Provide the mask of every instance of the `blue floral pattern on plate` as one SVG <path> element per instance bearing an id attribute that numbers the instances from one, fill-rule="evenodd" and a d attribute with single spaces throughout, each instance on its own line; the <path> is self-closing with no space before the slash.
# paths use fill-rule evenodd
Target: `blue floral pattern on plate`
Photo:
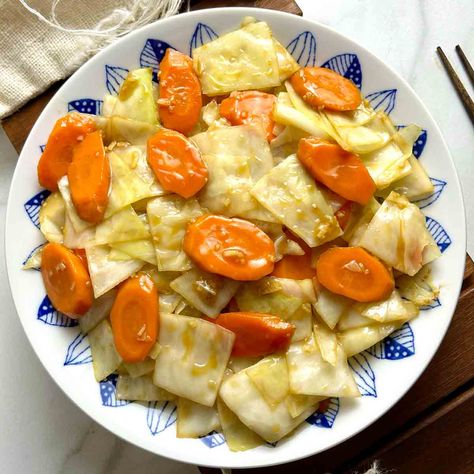
<path id="1" fill-rule="evenodd" d="M 200 438 L 200 439 L 207 447 L 212 448 L 220 446 L 226 442 L 223 434 L 214 431 L 209 434 Z"/>
<path id="2" fill-rule="evenodd" d="M 100 392 L 102 403 L 102 405 L 110 407 L 119 407 L 127 405 L 132 402 L 128 400 L 118 400 L 116 397 L 116 387 L 118 376 L 115 374 L 111 374 L 103 380 L 99 382 Z"/>
<path id="3" fill-rule="evenodd" d="M 139 61 L 141 68 L 149 67 L 153 69 L 153 78 L 155 82 L 158 82 L 158 77 L 159 65 L 164 56 L 166 51 L 168 48 L 177 49 L 166 42 L 162 40 L 153 38 L 148 38 L 140 54 Z"/>
<path id="4" fill-rule="evenodd" d="M 433 185 L 434 189 L 433 193 L 426 197 L 413 202 L 416 204 L 422 209 L 427 207 L 437 201 L 441 195 L 447 182 L 436 178 L 430 178 Z"/>
<path id="5" fill-rule="evenodd" d="M 433 237 L 439 248 L 442 253 L 445 252 L 451 243 L 451 239 L 446 231 L 440 223 L 434 219 L 430 217 L 426 216 L 426 224 L 429 231 Z"/>
<path id="6" fill-rule="evenodd" d="M 76 335 L 73 341 L 69 344 L 64 362 L 65 366 L 79 365 L 88 364 L 92 362 L 92 356 L 91 349 L 85 334 L 80 333 Z"/>
<path id="7" fill-rule="evenodd" d="M 101 115 L 103 101 L 95 99 L 89 98 L 81 98 L 68 102 L 68 112 L 75 111 L 82 113 L 96 115 Z"/>
<path id="8" fill-rule="evenodd" d="M 37 194 L 30 199 L 24 204 L 24 208 L 28 216 L 33 224 L 39 229 L 39 215 L 41 206 L 43 202 L 51 193 L 47 190 L 42 190 Z"/>
<path id="9" fill-rule="evenodd" d="M 372 107 L 376 110 L 382 111 L 389 115 L 394 109 L 396 103 L 396 99 L 397 89 L 387 89 L 376 92 L 367 95 L 366 98 Z"/>
<path id="10" fill-rule="evenodd" d="M 149 402 L 148 405 L 146 420 L 147 420 L 147 425 L 152 435 L 155 435 L 160 433 L 175 423 L 177 418 L 177 414 L 176 405 L 171 402 L 168 401 L 164 402 Z"/>
<path id="11" fill-rule="evenodd" d="M 346 78 L 350 80 L 360 89 L 362 85 L 362 69 L 357 55 L 352 53 L 346 53 L 344 54 L 340 54 L 331 58 L 322 64 L 321 68 L 322 67 L 330 69 L 336 72 Z"/>
<path id="12" fill-rule="evenodd" d="M 45 296 L 42 301 L 37 311 L 37 319 L 41 321 L 46 324 L 53 326 L 66 327 L 73 327 L 78 325 L 78 322 L 61 313 L 54 308 L 48 296 Z"/>
<path id="13" fill-rule="evenodd" d="M 367 357 L 362 353 L 355 355 L 348 359 L 348 363 L 352 370 L 357 385 L 362 396 L 368 396 L 377 397 L 376 384 L 376 377 Z"/>
<path id="14" fill-rule="evenodd" d="M 190 40 L 189 55 L 192 56 L 192 51 L 197 48 L 217 38 L 218 38 L 218 34 L 209 26 L 202 23 L 198 23 Z"/>
<path id="15" fill-rule="evenodd" d="M 317 411 L 311 415 L 306 419 L 306 422 L 312 425 L 323 428 L 327 428 L 329 429 L 333 427 L 336 417 L 339 411 L 340 402 L 338 398 L 331 398 L 327 407 L 323 412 Z"/>
<path id="16" fill-rule="evenodd" d="M 367 350 L 368 353 L 379 359 L 397 360 L 413 356 L 415 353 L 415 344 L 413 331 L 409 323 L 405 323 L 402 327 L 395 331 L 389 336 Z"/>
<path id="17" fill-rule="evenodd" d="M 315 36 L 309 31 L 305 31 L 300 34 L 291 41 L 286 47 L 289 52 L 293 56 L 300 66 L 304 67 L 309 66 L 314 66 L 316 62 L 316 50 L 317 44 Z"/>

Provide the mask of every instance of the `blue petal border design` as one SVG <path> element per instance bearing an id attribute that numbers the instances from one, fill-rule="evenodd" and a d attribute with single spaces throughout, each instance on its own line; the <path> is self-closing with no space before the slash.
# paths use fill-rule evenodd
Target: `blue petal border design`
<path id="1" fill-rule="evenodd" d="M 191 57 L 193 49 L 197 48 L 219 37 L 218 35 L 210 26 L 203 23 L 197 23 L 194 31 L 190 41 L 189 54 Z"/>
<path id="2" fill-rule="evenodd" d="M 333 427 L 336 418 L 339 411 L 340 403 L 338 398 L 331 398 L 328 405 L 327 409 L 323 412 L 317 411 L 311 415 L 306 419 L 306 422 L 312 425 L 323 428 L 327 428 L 329 429 Z"/>
<path id="3" fill-rule="evenodd" d="M 128 400 L 120 400 L 116 399 L 116 387 L 118 376 L 117 374 L 112 374 L 99 382 L 100 394 L 103 406 L 112 407 L 119 407 L 127 405 L 132 402 Z"/>
<path id="4" fill-rule="evenodd" d="M 129 69 L 118 66 L 105 65 L 106 88 L 110 94 L 114 95 L 118 93 L 122 84 L 129 72 Z"/>
<path id="5" fill-rule="evenodd" d="M 432 235 L 439 248 L 442 254 L 444 253 L 450 245 L 451 245 L 452 241 L 448 234 L 439 222 L 432 218 L 425 215 L 426 220 L 426 224 L 427 228 Z"/>
<path id="6" fill-rule="evenodd" d="M 366 97 L 370 104 L 375 110 L 379 110 L 384 111 L 387 115 L 391 113 L 394 108 L 396 103 L 396 99 L 397 89 L 387 89 L 368 94 Z"/>
<path id="7" fill-rule="evenodd" d="M 152 435 L 155 435 L 160 433 L 176 422 L 177 414 L 176 405 L 171 402 L 168 401 L 164 402 L 148 402 L 148 407 L 146 419 L 148 427 Z"/>
<path id="8" fill-rule="evenodd" d="M 203 442 L 208 448 L 212 448 L 217 447 L 223 445 L 226 441 L 224 435 L 215 431 L 214 431 L 209 434 L 205 436 L 199 438 L 201 442 Z"/>
<path id="9" fill-rule="evenodd" d="M 89 98 L 81 98 L 68 102 L 68 112 L 75 111 L 86 114 L 99 115 L 101 114 L 103 101 L 101 100 Z"/>
<path id="10" fill-rule="evenodd" d="M 66 356 L 63 365 L 65 366 L 74 365 L 78 365 L 87 364 L 92 362 L 92 356 L 91 349 L 85 334 L 79 333 L 69 345 L 68 347 Z"/>
<path id="11" fill-rule="evenodd" d="M 158 77 L 159 65 L 165 54 L 167 48 L 176 49 L 166 42 L 162 40 L 153 38 L 146 39 L 146 41 L 139 58 L 140 67 L 144 68 L 147 67 L 152 68 L 153 72 L 153 80 L 158 83 Z"/>
<path id="12" fill-rule="evenodd" d="M 31 198 L 24 204 L 24 208 L 28 216 L 33 224 L 39 229 L 39 214 L 41 206 L 44 201 L 51 193 L 50 191 L 45 189 L 41 191 L 37 194 Z"/>
<path id="13" fill-rule="evenodd" d="M 295 59 L 301 67 L 314 66 L 316 62 L 316 54 L 317 44 L 316 37 L 309 31 L 304 31 L 292 40 L 286 47 L 286 48 Z"/>
<path id="14" fill-rule="evenodd" d="M 415 341 L 412 329 L 409 323 L 406 323 L 386 338 L 367 350 L 368 353 L 379 359 L 398 360 L 413 356 L 415 353 Z"/>
<path id="15" fill-rule="evenodd" d="M 354 378 L 362 396 L 368 396 L 377 397 L 376 382 L 376 377 L 367 357 L 362 353 L 355 355 L 348 359 L 348 363 L 354 373 Z"/>
<path id="16" fill-rule="evenodd" d="M 344 53 L 335 56 L 323 63 L 321 67 L 327 68 L 332 70 L 336 72 L 346 78 L 350 80 L 360 89 L 362 85 L 362 70 L 360 62 L 357 55 L 353 53 Z"/>
<path id="17" fill-rule="evenodd" d="M 37 311 L 37 319 L 44 323 L 52 326 L 67 327 L 74 327 L 78 325 L 77 321 L 61 313 L 54 308 L 50 300 L 47 295 L 43 299 Z"/>

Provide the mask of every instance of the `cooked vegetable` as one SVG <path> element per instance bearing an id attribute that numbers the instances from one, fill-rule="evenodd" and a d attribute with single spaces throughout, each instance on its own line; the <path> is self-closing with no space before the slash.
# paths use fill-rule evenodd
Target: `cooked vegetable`
<path id="1" fill-rule="evenodd" d="M 278 60 L 269 26 L 265 22 L 251 23 L 238 30 L 226 34 L 193 50 L 192 54 L 194 67 L 199 77 L 203 93 L 209 96 L 221 95 L 235 91 L 257 89 L 264 89 L 280 85 Z"/>
<path id="2" fill-rule="evenodd" d="M 94 374 L 96 381 L 100 381 L 116 371 L 121 364 L 122 360 L 115 348 L 112 329 L 108 320 L 102 320 L 88 335 L 88 339 L 91 349 Z"/>
<path id="3" fill-rule="evenodd" d="M 174 280 L 170 283 L 170 287 L 185 299 L 189 304 L 201 312 L 211 317 L 216 317 L 220 312 L 229 302 L 239 287 L 239 282 L 221 277 L 217 275 L 205 272 L 198 269 L 191 269 Z"/>
<path id="4" fill-rule="evenodd" d="M 318 138 L 307 138 L 299 141 L 297 157 L 313 177 L 333 191 L 348 200 L 357 202 L 364 205 L 368 202 L 373 195 L 376 188 L 374 183 L 362 161 L 354 154 L 343 150 L 340 146 Z"/>
<path id="5" fill-rule="evenodd" d="M 157 340 L 159 329 L 158 318 L 159 310 L 158 295 L 152 279 L 147 275 L 143 273 L 128 279 L 119 289 L 111 310 L 110 316 L 114 337 L 115 346 L 124 361 L 129 363 L 143 361 L 146 357 Z"/>
<path id="6" fill-rule="evenodd" d="M 349 329 L 359 328 L 370 325 L 374 323 L 374 321 L 366 317 L 361 314 L 361 304 L 354 304 L 345 311 L 340 318 L 337 324 L 337 331 L 345 331 Z"/>
<path id="7" fill-rule="evenodd" d="M 87 334 L 92 330 L 103 320 L 108 317 L 117 293 L 115 289 L 112 289 L 95 300 L 89 309 L 79 320 L 79 325 L 82 333 Z"/>
<path id="8" fill-rule="evenodd" d="M 54 126 L 38 164 L 38 180 L 40 185 L 51 191 L 58 191 L 57 183 L 62 176 L 66 175 L 68 168 L 73 156 L 73 148 L 89 133 L 95 131 L 95 124 L 91 119 L 83 115 L 74 112 L 64 116 L 57 121 Z"/>
<path id="9" fill-rule="evenodd" d="M 211 432 L 211 431 L 219 429 L 220 424 L 216 407 L 210 407 L 199 404 L 183 398 L 179 398 L 177 404 L 177 424 L 176 429 L 178 438 L 197 438 L 205 435 Z"/>
<path id="10" fill-rule="evenodd" d="M 245 92 L 232 92 L 229 97 L 223 100 L 220 105 L 220 115 L 225 118 L 233 125 L 252 124 L 256 124 L 263 127 L 268 141 L 272 141 L 274 124 L 272 115 L 275 99 L 275 95 L 257 91 L 247 91 Z"/>
<path id="11" fill-rule="evenodd" d="M 40 209 L 39 216 L 40 229 L 44 237 L 50 242 L 59 243 L 63 243 L 63 230 L 65 223 L 65 206 L 63 198 L 59 192 L 54 192 L 44 201 Z"/>
<path id="12" fill-rule="evenodd" d="M 380 204 L 375 199 L 371 199 L 366 206 L 355 204 L 351 207 L 351 212 L 342 237 L 346 241 L 353 247 L 360 245 L 360 239 L 367 229 L 370 222 L 380 207 Z"/>
<path id="13" fill-rule="evenodd" d="M 313 307 L 330 329 L 334 329 L 343 314 L 352 303 L 348 298 L 331 292 L 316 282 L 317 292 L 317 300 Z"/>
<path id="14" fill-rule="evenodd" d="M 206 184 L 208 175 L 207 168 L 201 157 L 200 153 L 196 146 L 184 136 L 176 132 L 168 131 L 163 129 L 148 140 L 148 162 L 155 175 L 163 188 L 168 191 L 176 193 L 185 198 L 188 198 L 194 195 Z"/>
<path id="15" fill-rule="evenodd" d="M 47 294 L 53 305 L 56 309 L 74 319 L 79 317 L 88 311 L 91 306 L 93 301 L 93 297 L 90 278 L 85 267 L 82 262 L 72 251 L 60 244 L 52 243 L 48 243 L 43 249 L 42 254 L 41 273 Z"/>
<path id="16" fill-rule="evenodd" d="M 128 375 L 119 375 L 116 387 L 116 398 L 120 400 L 152 401 L 166 401 L 173 400 L 177 397 L 165 390 L 154 385 L 151 375 L 145 375 L 136 377 L 132 377 Z"/>
<path id="17" fill-rule="evenodd" d="M 87 227 L 84 229 L 78 232 L 75 230 L 70 218 L 66 213 L 64 224 L 63 233 L 64 238 L 63 243 L 66 247 L 74 249 L 77 248 L 86 248 L 95 245 L 95 232 L 96 230 L 94 226 Z"/>
<path id="18" fill-rule="evenodd" d="M 314 335 L 317 346 L 318 345 L 321 356 L 324 361 L 327 362 L 333 366 L 336 366 L 337 360 L 337 345 L 338 343 L 336 334 L 319 318 L 314 322 Z"/>
<path id="19" fill-rule="evenodd" d="M 298 280 L 313 278 L 315 274 L 315 269 L 311 267 L 312 259 L 311 250 L 303 240 L 295 236 L 291 235 L 290 237 L 290 241 L 295 241 L 305 253 L 302 255 L 286 255 L 279 261 L 275 265 L 272 276 Z"/>
<path id="20" fill-rule="evenodd" d="M 73 150 L 73 157 L 67 172 L 72 200 L 79 217 L 85 221 L 96 224 L 103 220 L 108 201 L 108 195 L 110 183 L 110 168 L 105 152 L 100 131 L 95 131 L 87 135 Z"/>
<path id="21" fill-rule="evenodd" d="M 391 322 L 392 321 L 403 320 L 405 321 L 412 318 L 418 314 L 418 308 L 410 301 L 403 301 L 399 294 L 395 289 L 386 300 L 374 303 L 364 304 L 360 309 L 361 315 L 381 323 Z"/>
<path id="22" fill-rule="evenodd" d="M 210 407 L 214 405 L 219 387 L 231 352 L 234 339 L 233 333 L 217 325 L 201 319 L 180 315 L 160 314 L 160 328 L 159 343 L 162 348 L 156 359 L 154 378 L 155 384 L 179 396 Z"/>
<path id="23" fill-rule="evenodd" d="M 186 134 L 190 132 L 199 120 L 200 110 L 202 106 L 201 87 L 198 77 L 194 71 L 191 58 L 173 49 L 168 48 L 160 64 L 159 77 L 160 81 L 159 86 L 159 115 L 164 127 Z"/>
<path id="24" fill-rule="evenodd" d="M 431 304 L 439 296 L 439 289 L 433 282 L 431 278 L 431 270 L 429 266 L 425 266 L 418 272 L 414 276 L 402 275 L 396 279 L 396 286 L 398 289 L 401 296 L 406 299 L 412 302 L 419 307 Z"/>
<path id="25" fill-rule="evenodd" d="M 81 233 L 88 228 L 91 228 L 92 224 L 83 220 L 79 216 L 72 200 L 70 189 L 69 181 L 67 175 L 61 178 L 58 182 L 58 188 L 60 192 L 64 202 L 66 211 L 66 217 L 65 226 L 68 219 L 73 227 L 75 232 Z"/>
<path id="26" fill-rule="evenodd" d="M 139 270 L 144 264 L 142 260 L 131 259 L 124 261 L 115 261 L 110 258 L 110 248 L 106 246 L 94 246 L 86 248 L 86 252 L 90 276 L 92 283 L 95 298 L 99 297 L 113 288 Z"/>
<path id="27" fill-rule="evenodd" d="M 146 145 L 148 138 L 155 134 L 160 128 L 158 123 L 152 123 L 135 120 L 129 118 L 117 116 L 90 116 L 95 121 L 96 127 L 102 131 L 104 144 L 107 145 L 108 150 L 113 150 L 117 148 L 124 148 L 129 145 Z M 106 115 L 105 111 L 106 101 L 104 98 L 104 103 L 102 109 L 102 113 Z"/>
<path id="28" fill-rule="evenodd" d="M 230 410 L 219 397 L 217 400 L 217 406 L 220 424 L 224 434 L 228 448 L 232 451 L 244 451 L 264 444 L 264 440 L 253 431 L 240 421 L 238 417 Z"/>
<path id="29" fill-rule="evenodd" d="M 335 366 L 324 360 L 313 336 L 310 340 L 293 343 L 287 353 L 287 359 L 289 375 L 290 388 L 293 393 L 300 394 L 330 397 L 356 397 L 360 395 L 352 374 L 347 362 L 347 358 L 343 348 L 340 344 L 337 344 Z"/>
<path id="30" fill-rule="evenodd" d="M 238 417 L 245 425 L 269 442 L 275 442 L 282 438 L 292 431 L 315 410 L 317 403 L 313 406 L 305 410 L 302 414 L 295 418 L 290 415 L 286 403 L 283 401 L 274 407 L 270 407 L 260 392 L 253 383 L 247 374 L 245 370 L 233 375 L 223 381 L 219 394 L 224 402 Z"/>
<path id="31" fill-rule="evenodd" d="M 355 85 L 349 80 L 329 69 L 317 67 L 305 67 L 298 70 L 291 78 L 291 84 L 306 103 L 317 109 L 325 108 L 338 111 L 348 111 L 355 110 L 361 103 L 362 99 L 359 91 Z"/>
<path id="32" fill-rule="evenodd" d="M 273 38 L 273 43 L 277 57 L 278 66 L 279 70 L 279 79 L 281 83 L 283 82 L 299 69 L 300 67 L 293 57 L 288 51 L 280 42 Z"/>
<path id="33" fill-rule="evenodd" d="M 141 122 L 156 124 L 158 120 L 156 107 L 154 86 L 152 80 L 152 71 L 149 67 L 130 71 L 121 86 L 116 100 L 111 115 L 118 116 Z"/>
<path id="34" fill-rule="evenodd" d="M 187 256 L 183 249 L 183 239 L 185 235 L 187 226 L 189 223 L 201 215 L 203 211 L 195 199 L 191 199 L 185 200 L 178 196 L 164 196 L 150 201 L 147 206 L 147 213 L 150 230 L 155 248 L 158 270 L 163 271 L 185 271 L 191 269 L 191 262 Z"/>
<path id="35" fill-rule="evenodd" d="M 215 319 L 215 323 L 233 332 L 236 336 L 232 352 L 232 356 L 254 357 L 261 356 L 284 350 L 288 347 L 291 338 L 295 329 L 295 327 L 276 316 L 260 313 L 244 312 L 236 312 L 232 313 L 222 313 Z"/>
<path id="36" fill-rule="evenodd" d="M 208 182 L 199 195 L 199 200 L 202 206 L 214 213 L 218 213 L 230 217 L 237 216 L 250 219 L 257 219 L 265 221 L 276 221 L 273 215 L 260 205 L 250 192 L 255 182 L 272 169 L 273 159 L 267 141 L 261 128 L 247 125 L 219 128 L 193 136 L 192 139 L 200 150 L 209 172 Z"/>
<path id="37" fill-rule="evenodd" d="M 295 234 L 300 237 L 312 248 L 339 236 L 342 232 L 329 206 L 314 181 L 306 172 L 295 156 L 290 156 L 259 180 L 251 191 L 255 198 Z"/>
<path id="38" fill-rule="evenodd" d="M 240 219 L 228 218 L 209 214 L 200 217 L 194 222 L 188 225 L 183 243 L 184 250 L 198 265 L 207 271 L 219 274 L 232 279 L 246 281 L 259 279 L 272 272 L 275 258 L 275 251 L 273 243 L 269 237 L 255 225 Z"/>
<path id="39" fill-rule="evenodd" d="M 131 363 L 123 363 L 122 366 L 128 373 L 132 378 L 142 377 L 144 375 L 152 373 L 155 366 L 155 362 L 152 358 L 148 358 L 142 361 Z"/>
<path id="40" fill-rule="evenodd" d="M 133 240 L 124 242 L 114 242 L 110 244 L 113 250 L 123 253 L 124 260 L 135 259 L 141 260 L 148 263 L 152 265 L 156 265 L 156 257 L 155 250 L 152 239 L 141 239 L 137 240 Z"/>
<path id="41" fill-rule="evenodd" d="M 22 267 L 23 270 L 34 269 L 39 270 L 41 267 L 42 253 L 44 246 L 45 245 L 41 245 L 34 249 L 34 250 L 30 255 L 26 261 L 24 263 Z"/>
<path id="42" fill-rule="evenodd" d="M 369 251 L 389 265 L 406 274 L 413 275 L 419 271 L 421 267 L 440 256 L 440 252 L 433 238 L 426 227 L 425 217 L 417 206 L 408 202 L 407 198 L 392 191 L 368 225 L 366 230 L 360 239 L 359 245 Z"/>

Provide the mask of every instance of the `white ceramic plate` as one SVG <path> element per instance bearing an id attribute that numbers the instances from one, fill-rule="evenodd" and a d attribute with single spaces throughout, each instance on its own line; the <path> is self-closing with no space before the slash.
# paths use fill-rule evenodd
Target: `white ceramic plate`
<path id="1" fill-rule="evenodd" d="M 397 402 L 418 378 L 434 355 L 448 327 L 455 308 L 461 284 L 465 258 L 465 220 L 459 181 L 445 143 L 435 123 L 415 93 L 396 73 L 362 47 L 323 25 L 291 15 L 268 10 L 239 8 L 227 8 L 199 11 L 170 18 L 142 28 L 104 50 L 79 69 L 54 96 L 37 121 L 22 151 L 13 179 L 8 203 L 6 229 L 6 256 L 10 285 L 19 316 L 31 344 L 50 375 L 71 399 L 92 418 L 120 437 L 154 453 L 186 462 L 210 466 L 253 467 L 287 462 L 323 451 L 349 438 L 373 422 Z M 442 286 L 439 300 L 430 308 L 426 308 L 417 319 L 374 347 L 350 360 L 362 397 L 356 400 L 332 400 L 326 413 L 316 413 L 293 434 L 275 446 L 268 445 L 240 453 L 229 452 L 222 435 L 212 434 L 201 439 L 176 439 L 175 434 L 176 411 L 170 403 L 139 404 L 115 400 L 114 377 L 99 384 L 94 381 L 89 344 L 69 319 L 57 313 L 48 303 L 39 272 L 21 270 L 22 262 L 43 240 L 37 227 L 39 207 L 47 193 L 38 187 L 36 168 L 41 150 L 57 118 L 74 109 L 89 113 L 99 113 L 105 92 L 116 92 L 128 69 L 144 66 L 157 68 L 164 51 L 169 45 L 188 54 L 195 47 L 239 26 L 241 18 L 252 15 L 269 23 L 275 35 L 290 51 L 302 66 L 323 64 L 352 79 L 376 109 L 384 109 L 398 125 L 416 122 L 425 129 L 415 145 L 415 155 L 422 160 L 434 182 L 436 193 L 419 203 L 428 217 L 428 226 L 443 253 L 434 266 L 434 278 Z"/>

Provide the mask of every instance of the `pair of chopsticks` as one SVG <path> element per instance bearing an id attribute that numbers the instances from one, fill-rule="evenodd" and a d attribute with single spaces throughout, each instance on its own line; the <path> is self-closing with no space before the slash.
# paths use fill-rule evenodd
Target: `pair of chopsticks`
<path id="1" fill-rule="evenodd" d="M 474 103 L 448 59 L 442 49 L 438 45 L 437 52 L 456 90 L 458 95 L 462 102 L 474 125 Z M 474 84 L 474 72 L 473 68 L 469 62 L 462 49 L 458 44 L 455 48 L 455 50 L 473 86 Z"/>

